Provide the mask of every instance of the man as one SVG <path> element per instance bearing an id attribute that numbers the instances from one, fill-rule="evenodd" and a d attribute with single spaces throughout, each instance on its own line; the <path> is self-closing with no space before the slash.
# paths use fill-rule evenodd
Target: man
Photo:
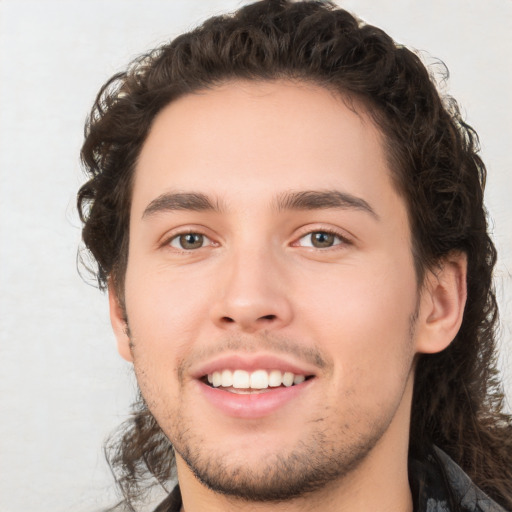
<path id="1" fill-rule="evenodd" d="M 166 488 L 177 474 L 178 484 L 156 511 L 285 510 L 501 511 L 512 507 L 512 419 L 501 411 L 502 398 L 494 364 L 497 309 L 491 283 L 496 251 L 487 233 L 483 199 L 485 168 L 476 153 L 475 133 L 460 118 L 455 102 L 441 100 L 423 65 L 412 52 L 394 43 L 382 30 L 363 24 L 330 3 L 275 0 L 250 4 L 231 16 L 212 18 L 198 29 L 145 56 L 103 86 L 88 123 L 82 157 L 91 179 L 79 191 L 78 203 L 84 224 L 83 239 L 98 263 L 99 286 L 108 288 L 112 321 L 120 354 L 133 363 L 142 396 L 119 439 L 110 443 L 111 462 L 128 508 L 144 499 L 149 477 Z"/>

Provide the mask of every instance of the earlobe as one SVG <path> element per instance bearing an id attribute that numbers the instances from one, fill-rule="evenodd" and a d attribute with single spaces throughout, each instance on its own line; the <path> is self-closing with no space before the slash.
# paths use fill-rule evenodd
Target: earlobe
<path id="1" fill-rule="evenodd" d="M 111 323 L 117 342 L 118 353 L 128 362 L 133 362 L 133 359 L 130 346 L 130 341 L 128 333 L 128 327 L 125 312 L 119 301 L 117 293 L 111 279 L 109 282 L 108 289 L 110 316 Z"/>
<path id="2" fill-rule="evenodd" d="M 452 252 L 444 259 L 436 270 L 428 273 L 422 290 L 420 308 L 418 319 L 420 323 L 417 340 L 417 353 L 437 353 L 448 347 L 458 332 L 462 323 L 467 294 L 466 278 L 467 274 L 467 258 L 465 253 L 459 252 Z"/>

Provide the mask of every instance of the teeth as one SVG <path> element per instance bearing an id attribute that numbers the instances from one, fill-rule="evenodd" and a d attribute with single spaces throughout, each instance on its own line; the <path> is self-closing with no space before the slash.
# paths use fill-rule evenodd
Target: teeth
<path id="1" fill-rule="evenodd" d="M 283 385 L 287 387 L 289 387 L 293 385 L 294 376 L 293 373 L 289 372 L 285 372 L 283 376 Z"/>
<path id="2" fill-rule="evenodd" d="M 281 385 L 282 383 L 282 373 L 278 370 L 272 370 L 269 374 L 269 386 L 272 387 L 277 387 Z"/>
<path id="3" fill-rule="evenodd" d="M 237 389 L 245 389 L 250 387 L 250 376 L 248 372 L 243 370 L 235 370 L 233 373 L 233 379 L 232 386 Z"/>
<path id="4" fill-rule="evenodd" d="M 229 370 L 224 370 L 222 373 L 222 384 L 221 382 L 222 387 L 229 387 L 233 385 L 233 375 L 231 371 Z"/>
<path id="5" fill-rule="evenodd" d="M 250 387 L 254 389 L 264 389 L 268 388 L 269 380 L 268 373 L 264 370 L 258 370 L 251 373 L 250 376 Z"/>
<path id="6" fill-rule="evenodd" d="M 294 385 L 299 384 L 305 381 L 305 376 L 303 375 L 295 375 L 293 379 L 293 383 Z"/>
<path id="7" fill-rule="evenodd" d="M 215 371 L 207 376 L 207 381 L 215 387 L 223 387 L 227 388 L 231 387 L 237 389 L 266 389 L 270 387 L 278 387 L 282 385 L 289 387 L 293 385 L 299 384 L 305 381 L 305 375 L 299 374 L 294 374 L 291 372 L 282 372 L 278 370 L 273 370 L 269 371 L 263 370 L 257 370 L 252 372 L 248 372 L 244 370 L 230 370 L 226 369 L 221 371 Z"/>
<path id="8" fill-rule="evenodd" d="M 212 383 L 214 387 L 218 387 L 221 386 L 222 382 L 222 376 L 220 372 L 217 371 L 213 373 L 212 379 Z"/>

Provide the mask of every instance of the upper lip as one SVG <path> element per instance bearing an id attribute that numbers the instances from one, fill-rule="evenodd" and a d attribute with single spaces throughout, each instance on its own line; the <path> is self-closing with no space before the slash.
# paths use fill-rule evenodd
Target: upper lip
<path id="1" fill-rule="evenodd" d="M 209 374 L 226 369 L 236 370 L 238 369 L 250 372 L 257 370 L 279 370 L 283 372 L 290 372 L 296 375 L 314 376 L 318 369 L 307 363 L 299 362 L 285 356 L 270 354 L 240 354 L 235 353 L 221 355 L 210 360 L 194 365 L 191 369 L 190 373 L 193 378 L 200 379 Z"/>

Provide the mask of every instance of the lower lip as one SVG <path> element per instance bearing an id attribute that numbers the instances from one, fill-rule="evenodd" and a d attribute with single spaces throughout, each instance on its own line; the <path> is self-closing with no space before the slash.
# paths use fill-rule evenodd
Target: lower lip
<path id="1" fill-rule="evenodd" d="M 262 418 L 271 414 L 283 407 L 303 393 L 311 384 L 314 379 L 310 379 L 302 383 L 295 386 L 274 388 L 268 391 L 258 393 L 242 394 L 238 394 L 222 390 L 218 388 L 214 388 L 198 380 L 199 387 L 202 393 L 209 403 L 226 415 L 237 418 L 252 419 Z"/>

